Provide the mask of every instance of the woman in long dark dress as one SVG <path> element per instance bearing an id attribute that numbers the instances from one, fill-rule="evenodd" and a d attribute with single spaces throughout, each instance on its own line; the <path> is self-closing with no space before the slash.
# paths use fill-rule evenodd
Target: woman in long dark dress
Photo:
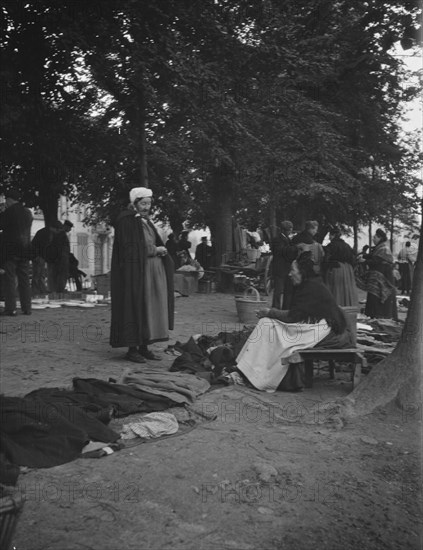
<path id="1" fill-rule="evenodd" d="M 398 319 L 397 311 L 395 281 L 394 278 L 394 258 L 387 242 L 387 237 L 385 232 L 381 229 L 377 229 L 373 238 L 374 246 L 370 254 L 365 254 L 364 258 L 369 269 L 366 275 L 365 288 L 368 292 L 365 313 L 368 317 L 375 318 Z"/>
<path id="2" fill-rule="evenodd" d="M 355 260 L 355 255 L 353 249 L 341 238 L 341 234 L 339 228 L 335 228 L 330 231 L 329 237 L 331 241 L 325 248 L 324 271 L 324 277 L 326 284 L 332 293 L 338 305 L 343 306 L 349 306 L 358 307 L 358 296 L 353 267 Z"/>

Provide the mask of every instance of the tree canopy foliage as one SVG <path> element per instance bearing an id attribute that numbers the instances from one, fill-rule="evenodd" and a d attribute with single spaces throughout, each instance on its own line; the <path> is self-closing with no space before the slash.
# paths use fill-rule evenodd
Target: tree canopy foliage
<path id="1" fill-rule="evenodd" d="M 19 188 L 27 204 L 42 207 L 46 220 L 54 218 L 59 193 L 90 205 L 93 219 L 109 219 L 126 200 L 129 187 L 146 184 L 153 188 L 160 214 L 177 232 L 185 219 L 194 225 L 211 227 L 222 252 L 230 248 L 230 230 L 233 216 L 250 223 L 275 223 L 280 216 L 289 217 L 298 225 L 310 215 L 325 224 L 342 223 L 353 226 L 372 219 L 391 226 L 394 220 L 407 220 L 410 210 L 415 210 L 417 181 L 410 174 L 420 158 L 412 141 L 401 139 L 400 123 L 404 101 L 416 96 L 417 87 L 404 87 L 405 69 L 400 59 L 392 54 L 392 46 L 400 41 L 408 48 L 417 40 L 419 6 L 415 0 L 364 1 L 344 0 L 235 0 L 166 0 L 74 1 L 31 0 L 5 3 L 2 9 L 1 80 L 3 103 L 1 119 L 3 185 Z"/>

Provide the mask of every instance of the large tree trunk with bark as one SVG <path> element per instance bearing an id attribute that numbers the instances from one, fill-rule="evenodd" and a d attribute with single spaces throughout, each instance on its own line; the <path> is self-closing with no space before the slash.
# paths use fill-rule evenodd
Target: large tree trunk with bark
<path id="1" fill-rule="evenodd" d="M 223 182 L 221 174 L 215 174 L 213 184 L 214 194 L 213 192 L 215 218 L 213 225 L 214 229 L 213 234 L 215 238 L 216 254 L 216 262 L 219 266 L 227 254 L 233 251 L 233 219 L 231 183 L 225 179 Z"/>
<path id="2" fill-rule="evenodd" d="M 169 223 L 176 238 L 179 236 L 183 229 L 183 222 L 185 221 L 183 217 L 180 215 L 180 211 L 175 209 L 175 210 L 171 212 L 167 212 L 169 221 Z"/>
<path id="3" fill-rule="evenodd" d="M 270 238 L 275 239 L 278 233 L 277 221 L 276 210 L 276 203 L 272 202 L 269 209 L 269 220 Z"/>
<path id="4" fill-rule="evenodd" d="M 140 155 L 139 159 L 140 179 L 140 186 L 149 188 L 149 183 L 147 163 L 147 147 L 146 136 L 145 119 L 141 114 L 139 125 Z"/>
<path id="5" fill-rule="evenodd" d="M 356 219 L 354 219 L 353 226 L 353 238 L 354 240 L 353 249 L 356 255 L 358 251 L 358 225 Z"/>
<path id="6" fill-rule="evenodd" d="M 340 415 L 346 418 L 367 414 L 376 408 L 394 401 L 408 414 L 421 412 L 423 389 L 422 383 L 423 359 L 423 240 L 420 236 L 418 255 L 415 269 L 409 310 L 400 340 L 391 355 L 372 368 L 370 374 L 342 401 Z"/>
<path id="7" fill-rule="evenodd" d="M 39 206 L 43 212 L 45 227 L 49 226 L 52 222 L 57 221 L 58 217 L 58 207 L 59 195 L 51 190 L 51 188 L 46 188 L 49 187 L 45 185 L 43 186 L 39 186 L 40 191 L 39 198 Z"/>

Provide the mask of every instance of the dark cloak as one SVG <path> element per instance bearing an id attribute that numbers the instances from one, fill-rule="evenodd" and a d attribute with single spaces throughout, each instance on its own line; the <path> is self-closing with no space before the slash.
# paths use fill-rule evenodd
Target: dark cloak
<path id="1" fill-rule="evenodd" d="M 325 248 L 325 262 L 328 268 L 334 267 L 338 267 L 338 262 L 344 263 L 348 263 L 354 266 L 355 260 L 355 255 L 353 250 L 343 239 L 339 237 L 335 237 Z"/>
<path id="2" fill-rule="evenodd" d="M 118 217 L 115 224 L 115 235 L 113 247 L 111 267 L 111 322 L 110 343 L 112 347 L 133 347 L 143 344 L 147 344 L 144 311 L 144 287 L 145 267 L 148 255 L 141 218 L 133 210 L 125 209 Z M 174 292 L 173 285 L 174 265 L 171 256 L 167 255 L 162 257 L 166 274 L 168 302 L 168 320 L 169 330 L 173 330 L 174 312 Z M 156 236 L 156 246 L 164 246 L 162 241 L 154 225 L 148 221 Z"/>

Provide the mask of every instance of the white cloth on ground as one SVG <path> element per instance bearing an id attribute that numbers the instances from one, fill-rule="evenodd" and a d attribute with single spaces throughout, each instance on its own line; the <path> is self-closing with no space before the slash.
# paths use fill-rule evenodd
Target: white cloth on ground
<path id="1" fill-rule="evenodd" d="M 146 438 L 146 439 L 159 437 L 176 433 L 178 431 L 179 427 L 176 417 L 173 414 L 164 412 L 154 412 L 144 415 L 141 419 L 124 424 L 122 429 L 121 436 L 122 439 L 133 439 L 137 437 Z"/>
<path id="2" fill-rule="evenodd" d="M 314 324 L 298 323 L 285 323 L 278 320 L 265 317 L 260 319 L 237 358 L 237 367 L 247 378 L 254 387 L 260 390 L 271 392 L 275 391 L 286 374 L 289 366 L 289 359 L 297 350 L 311 348 L 328 335 L 331 329 L 324 320 Z"/>

